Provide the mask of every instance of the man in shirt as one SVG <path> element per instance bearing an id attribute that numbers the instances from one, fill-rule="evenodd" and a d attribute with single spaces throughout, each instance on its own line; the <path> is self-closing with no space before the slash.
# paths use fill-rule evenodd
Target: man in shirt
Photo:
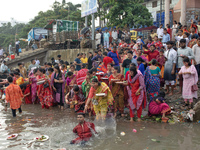
<path id="1" fill-rule="evenodd" d="M 57 58 L 59 59 L 55 60 L 55 62 L 59 64 L 61 60 L 61 55 L 57 55 Z"/>
<path id="2" fill-rule="evenodd" d="M 37 65 L 34 59 L 33 60 L 32 58 L 31 63 L 28 68 L 29 71 L 31 71 L 31 69 L 35 67 L 38 68 L 41 66 Z"/>
<path id="3" fill-rule="evenodd" d="M 199 77 L 200 75 L 200 36 L 197 40 L 197 44 L 192 47 L 192 51 L 193 51 L 195 57 L 194 62 L 194 64 L 198 73 Z"/>
<path id="4" fill-rule="evenodd" d="M 40 61 L 36 58 L 35 57 L 36 65 L 40 65 Z"/>
<path id="5" fill-rule="evenodd" d="M 105 67 L 107 68 L 108 63 L 109 64 L 113 64 L 114 65 L 115 64 L 112 58 L 107 56 L 107 52 L 104 52 L 103 55 L 103 62 Z"/>
<path id="6" fill-rule="evenodd" d="M 104 38 L 104 48 L 109 48 L 109 40 L 110 34 L 109 34 L 107 29 L 106 28 L 104 35 L 103 34 Z"/>
<path id="7" fill-rule="evenodd" d="M 186 39 L 181 39 L 180 42 L 180 49 L 179 47 L 177 51 L 178 61 L 177 63 L 178 67 L 178 71 L 180 70 L 183 65 L 184 67 L 183 60 L 186 56 L 187 57 L 191 60 L 194 59 L 194 54 L 191 48 L 187 47 L 186 44 Z M 179 86 L 180 90 L 179 93 L 182 93 L 183 79 L 182 75 L 179 75 Z"/>
<path id="8" fill-rule="evenodd" d="M 19 53 L 20 41 L 18 41 L 18 38 L 15 43 L 17 56 L 19 56 Z"/>
<path id="9" fill-rule="evenodd" d="M 127 57 L 129 57 L 123 61 L 122 66 L 121 75 L 122 73 L 125 77 L 127 71 L 129 71 L 130 64 L 133 63 L 137 66 L 137 60 L 133 58 L 133 53 L 134 52 L 130 51 L 127 53 Z"/>
<path id="10" fill-rule="evenodd" d="M 77 115 L 77 119 L 79 123 L 73 130 L 74 133 L 78 135 L 78 137 L 70 142 L 70 144 L 78 144 L 80 143 L 82 145 L 86 143 L 91 138 L 93 133 L 97 134 L 96 129 L 95 131 L 95 126 L 94 124 L 90 122 L 86 122 L 85 119 L 85 114 L 83 113 L 78 113 Z"/>
<path id="11" fill-rule="evenodd" d="M 4 73 L 8 73 L 9 72 L 8 67 L 6 64 L 6 61 L 3 61 L 1 65 L 0 72 Z"/>
<path id="12" fill-rule="evenodd" d="M 175 71 L 177 56 L 177 52 L 172 48 L 174 44 L 174 42 L 172 41 L 168 41 L 167 44 L 167 51 L 165 51 L 164 55 L 166 59 L 165 65 L 164 68 L 164 78 L 167 90 L 167 94 L 170 93 L 169 96 L 173 95 L 174 89 L 175 80 L 176 78 Z M 169 92 L 169 87 L 171 87 L 171 92 Z"/>
<path id="13" fill-rule="evenodd" d="M 115 64 L 115 66 L 119 66 L 120 58 L 120 57 L 117 51 L 117 47 L 115 46 L 113 46 L 113 50 L 108 53 L 108 57 L 110 57 L 114 60 Z"/>
<path id="14" fill-rule="evenodd" d="M 162 27 L 164 25 L 161 24 L 159 28 L 157 30 L 158 39 L 161 41 L 162 41 L 163 35 L 163 31 L 164 31 Z"/>
<path id="15" fill-rule="evenodd" d="M 9 53 L 10 55 L 13 54 L 12 49 L 12 43 L 10 43 L 9 46 Z"/>
<path id="16" fill-rule="evenodd" d="M 99 30 L 97 30 L 96 37 L 96 47 L 99 48 L 97 47 L 100 43 L 101 45 L 101 32 L 100 34 Z"/>
<path id="17" fill-rule="evenodd" d="M 81 55 L 79 54 L 77 54 L 77 57 L 74 61 L 74 65 L 76 65 L 76 69 L 74 70 L 78 71 L 81 70 L 81 66 L 82 64 L 81 59 L 80 61 Z"/>
<path id="18" fill-rule="evenodd" d="M 21 112 L 22 114 L 21 106 L 23 95 L 23 94 L 20 87 L 17 85 L 13 84 L 13 79 L 10 75 L 7 79 L 9 83 L 9 85 L 6 89 L 5 91 L 6 95 L 6 100 L 9 104 L 10 102 L 10 107 L 12 111 L 13 117 L 16 117 L 16 109 L 18 109 L 20 114 Z"/>
<path id="19" fill-rule="evenodd" d="M 85 53 L 83 53 L 81 60 L 82 63 L 87 64 L 88 62 L 88 58 L 87 58 Z"/>
<path id="20" fill-rule="evenodd" d="M 19 71 L 20 69 L 20 74 L 21 74 L 23 78 L 27 78 L 27 72 L 25 68 L 23 67 L 22 63 L 18 63 Z"/>
<path id="21" fill-rule="evenodd" d="M 150 50 L 146 50 L 145 49 L 144 54 L 146 54 L 148 55 L 148 59 L 149 63 L 152 59 L 156 59 L 157 55 L 159 55 L 159 51 L 155 50 L 156 49 L 155 45 L 151 45 L 150 48 Z"/>
<path id="22" fill-rule="evenodd" d="M 167 29 L 165 27 L 164 32 L 162 42 L 164 46 L 168 41 L 170 41 L 170 36 L 167 32 Z"/>
<path id="23" fill-rule="evenodd" d="M 150 35 L 153 40 L 155 36 L 158 36 L 157 33 L 154 33 L 154 30 L 151 30 L 151 34 Z"/>
<path id="24" fill-rule="evenodd" d="M 113 41 L 111 42 L 115 43 L 118 43 L 118 34 L 116 30 L 116 28 L 114 28 L 113 32 L 112 30 L 112 35 Z"/>

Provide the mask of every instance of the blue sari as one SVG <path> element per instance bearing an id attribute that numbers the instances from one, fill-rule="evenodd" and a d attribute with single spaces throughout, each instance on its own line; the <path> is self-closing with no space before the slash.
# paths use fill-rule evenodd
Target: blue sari
<path id="1" fill-rule="evenodd" d="M 151 68 L 147 67 L 145 73 L 144 78 L 145 76 L 145 83 L 147 91 L 150 96 L 150 102 L 152 101 L 154 97 L 158 95 L 160 90 L 160 81 L 159 74 L 157 75 L 152 75 L 150 71 L 150 69 Z"/>

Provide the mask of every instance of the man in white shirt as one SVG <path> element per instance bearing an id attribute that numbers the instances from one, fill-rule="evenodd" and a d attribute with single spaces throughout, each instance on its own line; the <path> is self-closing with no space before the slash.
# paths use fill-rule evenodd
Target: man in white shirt
<path id="1" fill-rule="evenodd" d="M 192 51 L 193 51 L 195 57 L 194 62 L 194 64 L 198 73 L 199 77 L 200 75 L 200 36 L 197 40 L 197 44 L 196 44 L 192 47 Z"/>
<path id="2" fill-rule="evenodd" d="M 96 47 L 98 47 L 98 46 L 101 42 L 101 32 L 100 34 L 99 30 L 97 30 L 96 37 Z"/>
<path id="3" fill-rule="evenodd" d="M 3 49 L 0 45 L 0 59 L 3 55 Z"/>
<path id="4" fill-rule="evenodd" d="M 19 53 L 20 41 L 18 41 L 18 38 L 15 43 L 16 47 L 16 52 L 18 57 L 19 55 Z"/>
<path id="5" fill-rule="evenodd" d="M 116 43 L 117 43 L 118 39 L 118 34 L 116 30 L 116 28 L 114 28 L 113 32 L 112 30 L 112 35 L 113 41 L 111 42 Z"/>
<path id="6" fill-rule="evenodd" d="M 9 72 L 8 69 L 7 64 L 6 66 L 6 61 L 3 61 L 1 65 L 0 72 L 5 73 Z"/>
<path id="7" fill-rule="evenodd" d="M 159 28 L 157 30 L 158 39 L 161 41 L 162 41 L 164 29 L 163 31 L 162 25 L 163 27 L 162 23 Z"/>
<path id="8" fill-rule="evenodd" d="M 12 43 L 10 43 L 9 46 L 9 53 L 10 55 L 13 54 L 12 49 Z"/>
<path id="9" fill-rule="evenodd" d="M 36 58 L 35 59 L 36 65 L 40 65 L 40 61 Z"/>

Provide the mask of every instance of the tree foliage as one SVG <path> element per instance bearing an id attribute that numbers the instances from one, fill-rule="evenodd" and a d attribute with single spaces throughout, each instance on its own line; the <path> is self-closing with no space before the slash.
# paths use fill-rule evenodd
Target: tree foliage
<path id="1" fill-rule="evenodd" d="M 84 27 L 85 19 L 83 18 L 81 18 L 81 12 L 80 7 L 81 9 L 81 4 L 78 4 L 74 5 L 74 4 L 70 2 L 66 3 L 65 0 L 63 0 L 62 3 L 56 1 L 51 5 L 52 9 L 45 11 L 46 12 L 42 11 L 38 12 L 38 15 L 36 16 L 30 21 L 26 24 L 20 23 L 16 23 L 16 25 L 12 27 L 10 22 L 6 23 L 3 23 L 1 27 L 0 28 L 0 45 L 4 47 L 5 48 L 7 48 L 10 42 L 12 42 L 14 46 L 15 36 L 17 33 L 16 38 L 26 38 L 27 40 L 28 33 L 32 28 L 37 27 L 43 27 L 47 24 L 48 20 L 57 19 L 66 20 L 79 21 L 79 28 L 83 28 Z M 91 25 L 91 16 L 88 16 L 88 25 Z M 26 43 L 21 42 L 23 47 L 25 47 Z"/>
<path id="2" fill-rule="evenodd" d="M 151 18 L 151 13 L 149 13 L 147 8 L 146 7 L 142 5 L 143 0 L 109 0 L 109 2 L 108 3 L 104 3 L 103 7 L 105 8 L 109 8 L 109 11 L 105 18 L 109 19 L 108 26 L 128 26 L 133 27 L 133 26 L 137 28 L 145 25 L 149 26 L 153 24 L 153 20 Z"/>

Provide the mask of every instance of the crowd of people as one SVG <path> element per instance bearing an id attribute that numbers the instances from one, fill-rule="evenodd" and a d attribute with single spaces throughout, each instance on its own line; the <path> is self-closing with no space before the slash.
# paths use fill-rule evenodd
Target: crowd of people
<path id="1" fill-rule="evenodd" d="M 162 25 L 157 29 L 157 33 L 152 32 L 149 38 L 144 40 L 140 35 L 136 41 L 128 38 L 128 31 L 123 32 L 115 29 L 112 32 L 112 38 L 110 38 L 110 34 L 107 30 L 102 36 L 96 36 L 102 38 L 97 40 L 97 50 L 88 53 L 88 55 L 83 53 L 77 54 L 77 58 L 72 62 L 63 61 L 60 54 L 57 60 L 53 58 L 48 62 L 41 66 L 35 60 L 31 60 L 31 64 L 26 70 L 21 62 L 18 64 L 19 68 L 10 73 L 8 79 L 0 83 L 5 84 L 10 84 L 5 88 L 6 102 L 9 103 L 14 117 L 16 116 L 16 109 L 22 112 L 21 106 L 23 98 L 26 104 L 41 104 L 42 108 L 48 109 L 57 105 L 61 109 L 73 109 L 77 113 L 83 113 L 78 117 L 83 118 L 87 113 L 91 116 L 96 116 L 97 120 L 101 119 L 104 120 L 108 114 L 114 117 L 121 116 L 122 118 L 125 114 L 124 108 L 128 108 L 131 122 L 135 116 L 135 112 L 137 112 L 137 120 L 141 121 L 142 110 L 148 106 L 148 116 L 161 115 L 163 120 L 167 120 L 166 115 L 170 113 L 171 109 L 165 101 L 165 95 L 172 96 L 179 85 L 179 93 L 182 93 L 182 97 L 184 101 L 182 108 L 193 108 L 193 98 L 197 98 L 198 82 L 198 76 L 200 73 L 200 38 L 198 36 L 200 29 L 193 21 L 190 30 L 190 34 L 186 26 L 182 27 L 176 25 L 176 20 L 171 31 L 167 24 L 168 29 L 163 29 Z M 77 132 L 76 128 L 73 132 Z"/>

